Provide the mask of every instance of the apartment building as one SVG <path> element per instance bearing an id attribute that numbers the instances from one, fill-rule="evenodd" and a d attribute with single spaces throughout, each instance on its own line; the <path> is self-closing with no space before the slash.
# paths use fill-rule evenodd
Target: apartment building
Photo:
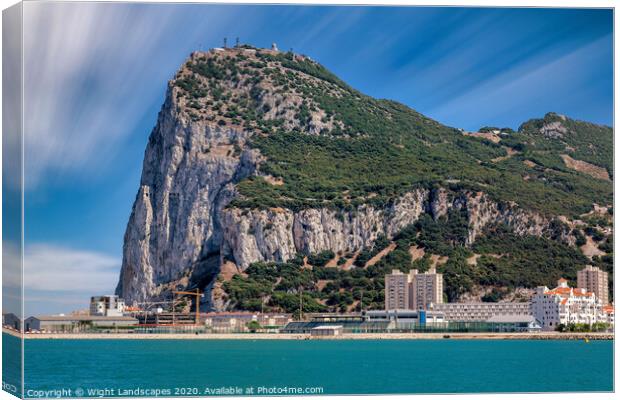
<path id="1" fill-rule="evenodd" d="M 526 317 L 532 315 L 531 306 L 530 302 L 471 302 L 469 303 L 433 303 L 430 307 L 431 310 L 444 313 L 446 321 L 486 321 L 496 317 L 504 317 L 508 316 L 515 317 Z"/>
<path id="2" fill-rule="evenodd" d="M 436 304 L 443 303 L 443 275 L 436 272 L 435 268 L 431 268 L 430 270 L 424 273 L 419 273 L 415 269 L 410 272 L 411 288 L 412 306 L 411 308 L 415 310 L 427 310 L 431 304 Z"/>
<path id="3" fill-rule="evenodd" d="M 559 279 L 557 287 L 551 290 L 545 286 L 538 287 L 536 293 L 532 299 L 532 312 L 535 318 L 541 323 L 543 330 L 554 330 L 560 324 L 567 325 L 573 323 L 579 323 L 592 324 L 596 322 L 607 322 L 607 318 L 604 314 L 601 301 L 597 299 L 594 293 L 582 288 L 572 288 L 568 286 L 566 279 Z"/>
<path id="4" fill-rule="evenodd" d="M 410 276 L 398 270 L 393 270 L 392 273 L 385 276 L 385 310 L 402 309 L 409 309 L 412 302 L 410 298 Z"/>
<path id="5" fill-rule="evenodd" d="M 609 303 L 608 273 L 597 267 L 593 267 L 592 265 L 588 265 L 582 270 L 577 272 L 577 287 L 585 289 L 589 292 L 593 292 L 603 305 L 605 305 Z"/>
<path id="6" fill-rule="evenodd" d="M 392 273 L 385 276 L 385 309 L 389 310 L 402 309 L 425 310 L 429 308 L 430 304 L 443 302 L 443 275 L 438 272 L 433 268 L 424 273 L 420 273 L 417 269 L 412 270 L 407 274 L 397 270 L 393 270 Z"/>

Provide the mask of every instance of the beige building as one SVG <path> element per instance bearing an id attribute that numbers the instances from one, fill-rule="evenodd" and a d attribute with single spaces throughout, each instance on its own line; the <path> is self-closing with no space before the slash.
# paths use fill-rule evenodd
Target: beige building
<path id="1" fill-rule="evenodd" d="M 525 317 L 531 315 L 531 303 L 527 302 L 472 302 L 470 303 L 443 303 L 432 304 L 430 308 L 431 310 L 444 313 L 446 321 L 486 321 L 495 317 Z"/>
<path id="2" fill-rule="evenodd" d="M 577 287 L 585 289 L 589 292 L 593 292 L 603 305 L 605 305 L 609 303 L 608 273 L 599 268 L 589 265 L 584 269 L 577 272 Z"/>
<path id="3" fill-rule="evenodd" d="M 400 309 L 410 309 L 410 282 L 409 275 L 405 274 L 399 270 L 393 270 L 392 273 L 385 276 L 385 310 Z"/>
<path id="4" fill-rule="evenodd" d="M 431 268 L 430 270 L 424 273 L 419 273 L 415 269 L 410 272 L 411 288 L 411 294 L 412 300 L 411 309 L 418 310 L 420 309 L 427 310 L 431 304 L 443 303 L 443 275 L 436 272 L 435 268 Z"/>
<path id="5" fill-rule="evenodd" d="M 438 272 L 434 268 L 424 273 L 420 273 L 415 269 L 406 274 L 398 270 L 393 270 L 391 274 L 386 275 L 385 280 L 385 310 L 391 310 L 400 309 L 404 310 L 411 309 L 415 310 L 422 309 L 427 310 L 430 305 L 443 302 L 443 275 Z"/>

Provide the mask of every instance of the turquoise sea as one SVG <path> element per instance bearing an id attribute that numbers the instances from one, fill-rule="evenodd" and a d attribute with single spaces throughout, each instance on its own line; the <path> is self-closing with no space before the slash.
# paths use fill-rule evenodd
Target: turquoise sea
<path id="1" fill-rule="evenodd" d="M 293 390 L 322 390 L 322 394 L 439 393 L 580 391 L 613 391 L 613 341 L 584 341 L 448 340 L 327 340 L 323 341 L 255 340 L 25 340 L 25 393 L 27 397 L 36 397 L 47 391 L 65 389 L 80 397 L 131 395 L 159 395 L 251 394 L 295 394 Z"/>

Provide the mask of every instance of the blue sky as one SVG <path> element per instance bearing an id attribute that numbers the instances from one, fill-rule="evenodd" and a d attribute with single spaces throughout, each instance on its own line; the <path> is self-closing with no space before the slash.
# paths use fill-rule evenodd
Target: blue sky
<path id="1" fill-rule="evenodd" d="M 236 6 L 99 3 L 25 3 L 25 23 L 26 205 L 26 314 L 68 311 L 85 307 L 90 295 L 113 292 L 120 267 L 124 231 L 138 187 L 144 149 L 164 96 L 167 82 L 192 50 L 220 46 L 224 37 L 261 47 L 277 46 L 312 56 L 357 89 L 372 96 L 397 100 L 448 125 L 473 130 L 485 125 L 517 127 L 522 121 L 554 111 L 576 118 L 611 125 L 613 112 L 612 15 L 611 10 L 352 7 Z"/>

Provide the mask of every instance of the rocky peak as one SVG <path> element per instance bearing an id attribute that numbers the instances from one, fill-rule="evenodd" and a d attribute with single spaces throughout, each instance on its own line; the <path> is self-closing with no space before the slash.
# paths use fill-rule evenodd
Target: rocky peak
<path id="1" fill-rule="evenodd" d="M 520 132 L 539 134 L 546 138 L 553 139 L 563 139 L 566 135 L 571 133 L 568 123 L 569 120 L 566 116 L 552 112 L 548 112 L 542 119 L 536 119 L 528 121 L 519 127 Z"/>
<path id="2" fill-rule="evenodd" d="M 336 121 L 333 115 L 329 116 L 307 92 L 313 92 L 337 96 L 343 91 L 350 90 L 323 67 L 306 56 L 273 50 L 238 47 L 194 52 L 184 64 L 171 82 L 178 111 L 194 122 L 203 122 L 207 125 L 222 127 L 234 127 L 238 130 L 269 134 L 279 130 L 296 131 L 312 134 L 327 134 L 337 127 L 342 127 L 342 122 Z"/>

